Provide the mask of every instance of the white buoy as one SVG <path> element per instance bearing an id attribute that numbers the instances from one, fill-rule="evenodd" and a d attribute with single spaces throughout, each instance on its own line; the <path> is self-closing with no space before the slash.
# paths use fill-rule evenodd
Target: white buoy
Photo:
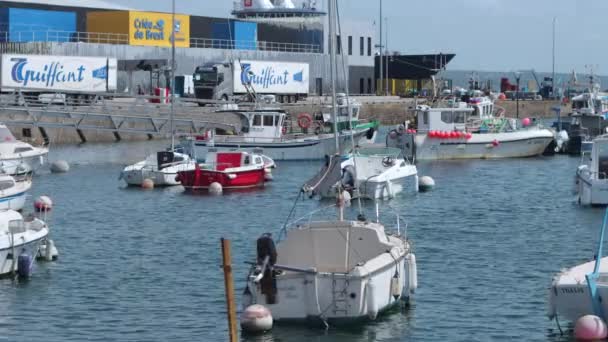
<path id="1" fill-rule="evenodd" d="M 216 195 L 222 194 L 223 190 L 222 186 L 221 184 L 217 182 L 214 182 L 210 184 L 209 189 L 209 193 Z"/>
<path id="2" fill-rule="evenodd" d="M 41 212 L 49 211 L 53 208 L 53 203 L 49 196 L 39 196 L 34 202 L 34 207 L 36 211 Z"/>
<path id="3" fill-rule="evenodd" d="M 241 315 L 240 320 L 241 328 L 245 331 L 251 333 L 259 333 L 267 331 L 272 329 L 273 323 L 273 319 L 270 310 L 263 306 L 258 304 L 249 306 L 245 309 Z"/>
<path id="4" fill-rule="evenodd" d="M 50 165 L 50 168 L 51 172 L 56 173 L 64 173 L 69 171 L 70 167 L 66 160 L 59 160 L 54 162 Z"/>
<path id="5" fill-rule="evenodd" d="M 435 182 L 432 177 L 426 176 L 424 176 L 419 178 L 419 190 L 420 192 L 424 192 L 431 191 L 435 186 Z"/>
<path id="6" fill-rule="evenodd" d="M 143 180 L 141 186 L 144 189 L 153 189 L 155 185 L 153 180 L 149 178 L 147 178 Z"/>
<path id="7" fill-rule="evenodd" d="M 574 331 L 574 335 L 577 340 L 601 340 L 605 339 L 608 335 L 608 330 L 605 322 L 600 318 L 594 315 L 586 315 L 579 318 L 576 322 Z"/>
<path id="8" fill-rule="evenodd" d="M 265 181 L 272 181 L 274 179 L 272 174 L 272 170 L 268 168 L 266 168 L 265 171 Z"/>

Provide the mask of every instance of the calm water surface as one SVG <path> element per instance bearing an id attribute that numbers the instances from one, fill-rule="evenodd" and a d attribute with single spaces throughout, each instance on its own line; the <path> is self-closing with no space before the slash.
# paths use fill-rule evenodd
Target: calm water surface
<path id="1" fill-rule="evenodd" d="M 263 232 L 278 232 L 291 207 L 300 185 L 320 167 L 317 162 L 279 163 L 274 182 L 262 191 L 226 194 L 220 197 L 185 195 L 180 187 L 145 191 L 127 188 L 116 178 L 123 165 L 157 149 L 148 143 L 122 143 L 114 145 L 55 147 L 49 158 L 69 160 L 73 169 L 67 174 L 40 173 L 36 178 L 32 196 L 47 194 L 56 202 L 51 221 L 52 234 L 61 254 L 58 262 L 37 265 L 34 277 L 26 283 L 0 279 L 0 341 L 227 341 L 220 245 L 220 237 L 232 239 L 236 287 L 240 297 L 247 269 L 244 262 L 254 256 L 255 239 Z M 388 203 L 407 217 L 409 237 L 414 241 L 419 273 L 419 289 L 411 306 L 358 329 L 322 331 L 281 326 L 265 336 L 243 338 L 250 341 L 568 341 L 545 316 L 547 290 L 552 274 L 560 269 L 592 257 L 603 213 L 601 209 L 579 208 L 574 201 L 574 173 L 579 159 L 560 156 L 553 158 L 423 163 L 419 165 L 419 174 L 433 176 L 438 188 L 431 193 L 402 196 Z M 318 201 L 306 200 L 298 209 L 300 215 L 320 206 Z"/>

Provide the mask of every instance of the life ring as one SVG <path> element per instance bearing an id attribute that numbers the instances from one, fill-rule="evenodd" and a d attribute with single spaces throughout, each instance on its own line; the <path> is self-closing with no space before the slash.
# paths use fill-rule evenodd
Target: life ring
<path id="1" fill-rule="evenodd" d="M 312 117 L 310 114 L 306 113 L 301 113 L 298 115 L 297 122 L 299 127 L 303 129 L 306 129 L 310 127 L 312 123 Z"/>

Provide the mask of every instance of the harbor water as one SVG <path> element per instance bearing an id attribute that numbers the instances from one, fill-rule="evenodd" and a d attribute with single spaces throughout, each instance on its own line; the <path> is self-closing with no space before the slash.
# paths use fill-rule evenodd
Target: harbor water
<path id="1" fill-rule="evenodd" d="M 264 232 L 278 233 L 292 206 L 300 185 L 319 169 L 321 162 L 279 162 L 272 182 L 265 189 L 217 196 L 184 194 L 180 187 L 148 191 L 126 188 L 117 176 L 124 165 L 166 145 L 162 142 L 53 147 L 49 160 L 65 159 L 72 165 L 69 174 L 52 174 L 43 170 L 35 179 L 32 196 L 50 195 L 56 204 L 50 217 L 51 234 L 61 254 L 57 262 L 37 264 L 30 281 L 0 280 L 0 341 L 224 341 L 228 339 L 221 260 L 220 237 L 231 239 L 238 300 L 249 268 L 244 262 L 254 258 L 256 239 Z M 383 204 L 396 208 L 408 223 L 407 232 L 414 245 L 418 263 L 419 288 L 410 307 L 400 308 L 368 325 L 345 329 L 331 328 L 327 331 L 281 325 L 265 336 L 243 337 L 242 341 L 350 341 L 570 341 L 571 335 L 560 336 L 555 324 L 546 318 L 547 289 L 554 273 L 592 258 L 604 210 L 578 207 L 575 199 L 574 176 L 578 158 L 558 156 L 546 158 L 419 163 L 419 174 L 433 176 L 438 187 L 431 193 L 405 194 Z M 297 207 L 300 215 L 327 203 L 306 199 Z M 363 203 L 367 209 L 373 209 L 372 203 Z"/>

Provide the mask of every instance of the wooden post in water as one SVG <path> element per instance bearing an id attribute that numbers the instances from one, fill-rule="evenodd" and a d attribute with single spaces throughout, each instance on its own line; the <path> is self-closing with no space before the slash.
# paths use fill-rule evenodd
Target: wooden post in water
<path id="1" fill-rule="evenodd" d="M 232 273 L 230 240 L 222 238 L 221 241 L 223 262 L 224 278 L 227 309 L 228 314 L 229 332 L 230 342 L 237 342 L 238 338 L 236 316 L 236 308 L 234 296 L 233 278 Z"/>

